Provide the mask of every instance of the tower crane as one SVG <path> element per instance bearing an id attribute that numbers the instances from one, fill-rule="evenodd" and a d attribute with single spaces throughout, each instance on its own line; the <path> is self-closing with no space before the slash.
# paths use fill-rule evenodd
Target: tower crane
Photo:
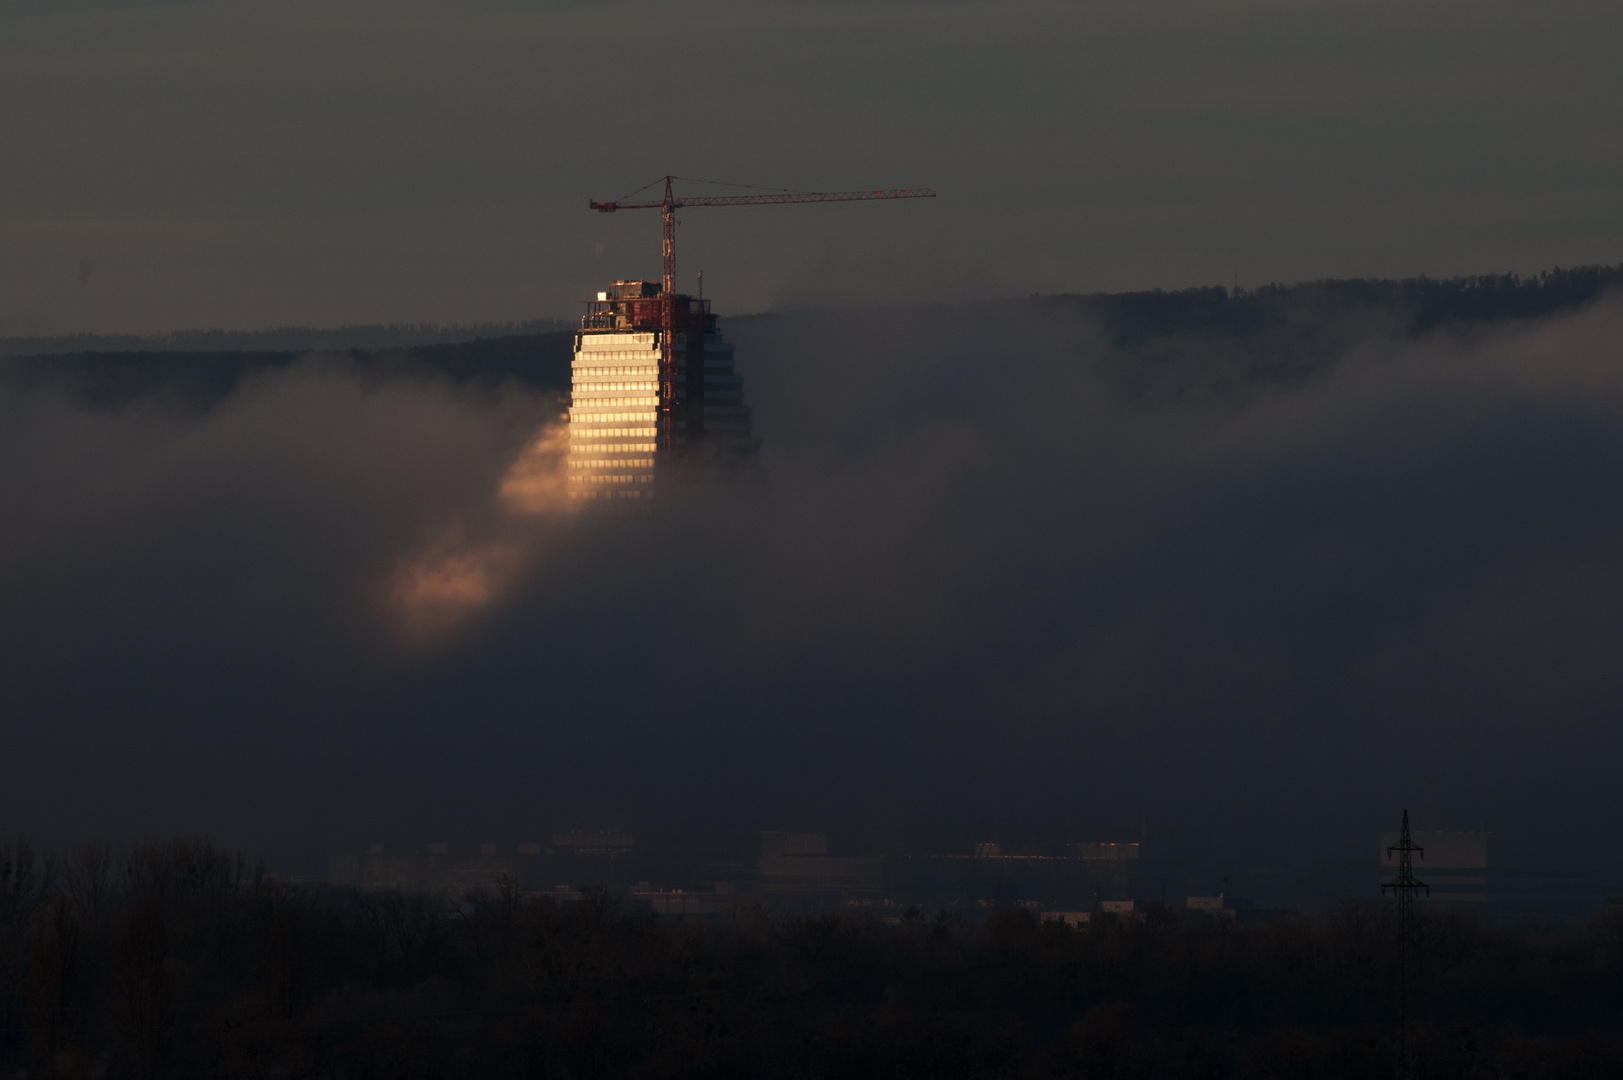
<path id="1" fill-rule="evenodd" d="M 674 453 L 675 393 L 675 365 L 672 340 L 675 320 L 674 291 L 676 210 L 688 207 L 713 207 L 860 201 L 935 197 L 934 190 L 923 188 L 831 192 L 775 191 L 768 194 L 675 197 L 672 182 L 682 178 L 667 175 L 663 180 L 663 198 L 657 201 L 625 201 L 631 197 L 603 202 L 589 199 L 589 209 L 610 214 L 619 210 L 656 209 L 661 211 L 663 231 L 663 273 L 661 301 L 662 342 L 659 378 L 660 426 L 664 430 L 667 453 Z M 642 191 L 661 182 L 657 180 L 637 190 Z"/>

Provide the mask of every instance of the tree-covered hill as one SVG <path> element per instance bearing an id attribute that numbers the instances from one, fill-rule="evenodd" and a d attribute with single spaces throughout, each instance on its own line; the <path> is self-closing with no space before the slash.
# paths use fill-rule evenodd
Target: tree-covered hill
<path id="1" fill-rule="evenodd" d="M 1484 328 L 1575 311 L 1623 284 L 1623 266 L 1556 269 L 1533 277 L 1494 275 L 1450 279 L 1334 280 L 1234 291 L 1218 288 L 1109 294 L 1040 296 L 967 305 L 965 311 L 1045 318 L 1098 326 L 1102 340 L 1117 352 L 1122 382 L 1140 392 L 1234 380 L 1294 381 L 1321 369 L 1350 344 L 1377 335 L 1402 338 L 1452 328 Z M 0 384 L 61 386 L 97 404 L 117 404 L 148 395 L 170 394 L 200 405 L 216 400 L 252 373 L 308 362 L 347 363 L 380 375 L 411 373 L 449 378 L 459 383 L 514 381 L 537 390 L 567 390 L 572 332 L 553 331 L 391 348 L 238 351 L 222 348 L 61 352 L 0 358 Z M 726 320 L 755 327 L 783 316 L 764 314 Z M 895 311 L 895 316 L 941 317 L 939 307 Z M 209 335 L 193 335 L 198 344 L 212 345 Z M 839 320 L 839 311 L 817 316 Z"/>

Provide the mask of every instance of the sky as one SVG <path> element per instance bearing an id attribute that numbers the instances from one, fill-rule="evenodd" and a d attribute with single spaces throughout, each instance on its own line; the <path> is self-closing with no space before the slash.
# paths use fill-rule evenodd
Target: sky
<path id="1" fill-rule="evenodd" d="M 1623 67 L 1614 62 L 1623 11 L 1604 0 L 1370 2 L 1366 0 L 1085 0 L 1081 2 L 637 3 L 234 0 L 0 0 L 0 336 L 375 323 L 484 323 L 570 316 L 605 280 L 658 274 L 658 224 L 652 212 L 592 215 L 586 201 L 618 197 L 664 174 L 813 191 L 931 186 L 937 200 L 685 212 L 679 229 L 678 281 L 691 290 L 698 270 L 723 313 L 1053 293 L 1373 276 L 1452 275 L 1616 262 L 1623 225 L 1616 181 L 1623 163 Z"/>

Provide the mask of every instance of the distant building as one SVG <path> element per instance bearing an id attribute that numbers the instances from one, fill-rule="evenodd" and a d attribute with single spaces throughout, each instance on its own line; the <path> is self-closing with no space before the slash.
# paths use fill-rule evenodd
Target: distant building
<path id="1" fill-rule="evenodd" d="M 762 832 L 762 853 L 757 866 L 757 886 L 764 897 L 808 907 L 857 902 L 878 902 L 883 896 L 883 860 L 879 855 L 838 857 L 828 855 L 827 835 L 822 833 Z"/>
<path id="2" fill-rule="evenodd" d="M 1075 842 L 1041 846 L 1023 850 L 1006 849 L 1000 842 L 978 842 L 973 845 L 975 858 L 1111 860 L 1140 858 L 1140 844 L 1136 842 L 1079 843 Z"/>
<path id="3" fill-rule="evenodd" d="M 1081 859 L 1094 860 L 1137 859 L 1140 855 L 1140 844 L 1136 842 L 1119 843 L 1114 841 L 1104 843 L 1070 843 L 1061 845 L 1061 850 L 1055 854 Z"/>
<path id="4" fill-rule="evenodd" d="M 553 815 L 549 825 L 547 854 L 560 854 L 606 856 L 624 858 L 635 853 L 636 828 L 635 819 L 628 814 L 559 813 Z"/>
<path id="5" fill-rule="evenodd" d="M 656 915 L 693 916 L 714 916 L 729 913 L 738 905 L 741 897 L 728 889 L 719 888 L 713 892 L 653 889 L 648 882 L 640 882 L 630 890 L 629 897 L 632 904 L 646 905 L 648 911 Z"/>
<path id="6" fill-rule="evenodd" d="M 517 881 L 520 869 L 518 859 L 496 855 L 494 844 L 480 844 L 480 854 L 451 855 L 448 843 L 436 842 L 425 845 L 416 853 L 385 854 L 383 844 L 372 844 L 368 854 L 355 856 L 335 856 L 329 862 L 329 881 L 336 886 L 375 890 L 460 890 L 495 887 L 508 880 Z"/>
<path id="7" fill-rule="evenodd" d="M 1219 894 L 1215 896 L 1186 896 L 1186 910 L 1200 912 L 1216 917 L 1228 919 L 1236 919 L 1238 915 L 1238 907 L 1227 904 L 1224 894 Z"/>
<path id="8" fill-rule="evenodd" d="M 336 855 L 329 860 L 329 881 L 336 886 L 375 890 L 460 891 L 512 883 L 526 891 L 562 895 L 597 886 L 624 893 L 635 873 L 635 820 L 628 815 L 620 814 L 554 814 L 544 843 L 530 839 L 510 846 L 487 840 L 465 845 L 437 839 L 405 850 L 386 851 L 384 843 L 372 843 L 365 855 Z"/>
<path id="9" fill-rule="evenodd" d="M 1112 842 L 1010 845 L 995 840 L 973 843 L 968 854 L 898 854 L 886 860 L 885 897 L 899 902 L 946 906 L 1001 906 L 1030 902 L 1052 910 L 1093 910 L 1103 902 L 1127 900 L 1134 893 L 1134 869 L 1141 854 L 1138 842 Z"/>
<path id="10" fill-rule="evenodd" d="M 661 367 L 665 300 L 658 282 L 619 279 L 589 303 L 575 340 L 569 414 L 568 490 L 570 499 L 621 505 L 645 503 L 655 497 L 660 473 L 676 458 L 695 459 L 708 464 L 736 464 L 756 452 L 750 410 L 743 404 L 742 381 L 733 368 L 734 350 L 721 336 L 707 301 L 683 295 L 672 296 L 673 407 L 668 417 L 661 414 Z"/>
<path id="11" fill-rule="evenodd" d="M 1061 923 L 1068 926 L 1086 925 L 1091 922 L 1092 915 L 1091 911 L 1045 911 L 1040 914 L 1041 921 L 1045 923 Z"/>
<path id="12" fill-rule="evenodd" d="M 775 858 L 789 856 L 827 856 L 827 833 L 815 832 L 793 832 L 763 831 L 761 835 L 762 857 Z"/>
<path id="13" fill-rule="evenodd" d="M 626 812 L 556 812 L 550 819 L 546 845 L 542 847 L 536 879 L 551 885 L 567 884 L 575 887 L 602 886 L 622 893 L 631 887 L 637 877 L 646 876 L 646 871 L 637 869 L 636 819 Z"/>

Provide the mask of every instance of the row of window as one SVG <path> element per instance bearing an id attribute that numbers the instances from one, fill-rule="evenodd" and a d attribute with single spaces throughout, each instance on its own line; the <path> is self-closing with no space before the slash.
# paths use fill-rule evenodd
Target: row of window
<path id="1" fill-rule="evenodd" d="M 587 396 L 585 400 L 581 400 L 578 392 L 574 407 L 578 415 L 591 409 L 635 407 L 640 406 L 646 408 L 657 407 L 658 401 L 657 397 L 649 396 L 601 398 Z"/>
<path id="2" fill-rule="evenodd" d="M 649 362 L 651 357 L 659 357 L 662 351 L 657 348 L 627 349 L 599 349 L 583 348 L 574 354 L 577 363 L 582 362 L 607 363 L 618 362 Z"/>
<path id="3" fill-rule="evenodd" d="M 567 496 L 572 499 L 636 499 L 645 497 L 653 499 L 653 491 L 631 490 L 585 490 L 583 491 L 570 491 Z"/>
<path id="4" fill-rule="evenodd" d="M 651 423 L 655 422 L 655 413 L 650 410 L 641 410 L 630 412 L 598 412 L 587 406 L 577 406 L 570 410 L 572 423 L 615 423 L 620 422 Z"/>
<path id="5" fill-rule="evenodd" d="M 635 443 L 617 442 L 597 437 L 602 433 L 594 433 L 585 437 L 577 433 L 571 437 L 571 453 L 576 454 L 588 452 L 606 453 L 611 452 L 654 452 L 657 448 L 656 443 Z"/>
<path id="6" fill-rule="evenodd" d="M 649 381 L 624 382 L 618 381 L 610 382 L 576 378 L 572 383 L 572 387 L 578 391 L 612 392 L 617 391 L 637 391 L 641 390 L 652 391 L 657 390 L 657 380 Z"/>
<path id="7" fill-rule="evenodd" d="M 572 372 L 578 376 L 585 375 L 605 377 L 655 376 L 658 371 L 658 364 L 618 365 L 597 365 L 577 361 L 572 367 Z"/>
<path id="8" fill-rule="evenodd" d="M 654 427 L 641 428 L 599 427 L 590 423 L 581 423 L 582 418 L 577 417 L 570 425 L 570 438 L 577 443 L 583 439 L 621 438 L 630 437 L 654 437 L 657 432 Z M 591 421 L 598 418 L 589 416 L 584 420 Z M 632 447 L 621 447 L 620 449 L 630 450 Z"/>
<path id="9" fill-rule="evenodd" d="M 575 469 L 608 468 L 613 467 L 648 468 L 654 467 L 655 461 L 651 458 L 577 459 L 571 458 L 568 468 Z"/>
<path id="10" fill-rule="evenodd" d="M 630 474 L 628 475 L 596 475 L 570 476 L 568 482 L 572 484 L 615 485 L 652 483 L 654 478 L 652 474 Z"/>
<path id="11" fill-rule="evenodd" d="M 658 380 L 626 382 L 620 381 L 602 381 L 578 377 L 572 380 L 572 388 L 578 392 L 585 391 L 603 392 L 644 390 L 649 391 L 658 391 Z M 733 376 L 707 376 L 704 385 L 707 391 L 724 391 L 738 393 L 742 391 L 742 378 Z M 678 381 L 685 385 L 686 381 L 685 374 L 678 370 Z"/>

